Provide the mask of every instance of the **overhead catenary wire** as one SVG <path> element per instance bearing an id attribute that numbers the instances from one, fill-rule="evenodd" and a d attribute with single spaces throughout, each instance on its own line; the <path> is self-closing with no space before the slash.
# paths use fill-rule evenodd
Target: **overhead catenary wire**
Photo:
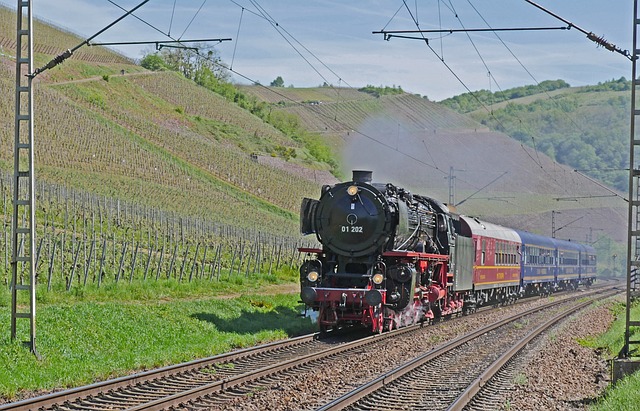
<path id="1" fill-rule="evenodd" d="M 597 181 L 576 169 L 574 169 L 574 172 L 584 177 L 595 184 L 608 191 L 616 196 L 622 198 L 625 202 L 629 202 L 629 198 L 628 200 L 627 198 L 622 196 L 613 190 L 601 183 Z"/>
<path id="2" fill-rule="evenodd" d="M 423 161 L 420 162 L 431 167 L 438 169 L 437 166 L 433 166 L 430 164 L 426 163 Z M 265 19 L 269 20 L 269 19 L 273 20 L 270 15 L 269 16 L 267 12 L 265 15 Z M 265 10 L 256 2 L 252 2 L 257 6 L 255 7 L 260 7 L 260 9 Z M 407 155 L 396 149 L 393 151 L 395 151 L 404 155 Z M 409 155 L 408 157 L 410 157 L 414 159 L 415 160 L 419 160 L 414 156 Z M 202 7 L 206 1 L 204 2 L 203 2 L 198 12 L 202 9 Z M 341 77 L 337 76 L 339 80 L 337 81 L 341 82 L 342 81 Z M 337 120 L 334 115 L 333 121 Z M 372 140 L 379 142 L 377 143 L 381 143 L 381 142 L 374 139 Z M 193 22 L 196 16 L 194 16 L 194 17 L 191 21 Z M 388 146 L 389 148 L 394 149 L 393 147 Z M 286 31 L 285 29 L 285 33 L 290 34 Z M 251 81 L 255 83 L 255 81 L 251 80 Z M 234 71 L 237 75 L 238 73 Z M 319 58 L 318 60 L 320 61 Z M 278 24 L 277 26 L 279 26 Z M 178 41 L 180 41 L 179 39 Z M 197 16 L 197 13 L 196 14 Z M 295 38 L 294 39 L 295 41 Z M 314 56 L 315 58 L 315 55 Z"/>
<path id="3" fill-rule="evenodd" d="M 561 184 L 557 180 L 554 176 L 549 174 L 548 170 L 542 165 L 542 161 L 540 158 L 535 139 L 533 133 L 530 133 L 532 144 L 536 158 L 534 159 L 522 143 L 520 145 L 521 148 L 529 158 L 541 168 L 544 173 L 548 175 L 555 182 L 558 187 L 567 192 L 566 188 Z M 501 42 L 504 46 L 508 48 L 504 42 L 491 26 L 473 5 L 470 0 L 468 2 L 488 27 Z M 508 130 L 502 123 L 494 114 L 493 110 L 489 110 L 484 104 L 481 104 L 489 114 L 493 118 L 500 124 L 503 130 Z M 530 73 L 510 49 L 509 50 L 511 53 L 526 71 L 526 72 Z M 478 53 L 480 54 L 478 50 L 468 34 L 467 35 L 469 39 Z M 480 55 L 481 60 L 490 74 L 491 72 Z M 531 75 L 535 83 L 540 87 L 540 83 Z M 462 23 L 457 12 L 454 11 L 457 19 Z M 502 91 L 496 80 L 495 82 L 501 91 Z M 454 6 L 451 4 L 452 10 Z"/>
<path id="4" fill-rule="evenodd" d="M 493 33 L 496 37 L 509 52 L 512 56 L 535 83 L 539 86 L 540 84 L 537 80 L 510 48 L 497 33 Z M 527 2 L 548 13 L 560 20 L 568 25 L 568 28 L 575 28 L 587 35 L 590 40 L 593 40 L 586 31 L 580 28 L 571 22 L 547 10 L 531 1 L 527 0 Z M 566 118 L 568 119 L 575 129 L 585 134 L 585 131 L 580 123 L 576 121 L 572 116 L 567 113 L 565 113 Z M 492 27 L 472 3 L 471 0 L 466 0 L 469 4 L 488 27 Z M 532 133 L 528 133 L 531 135 L 532 144 L 537 156 L 538 151 L 536 145 L 535 138 Z M 550 101 L 555 102 L 556 100 L 552 98 L 550 94 L 545 89 L 542 93 L 546 94 Z M 617 51 L 626 56 L 629 56 L 627 51 L 620 52 L 620 50 L 614 50 L 610 47 L 606 48 L 612 51 Z M 596 182 L 594 179 L 588 178 L 591 181 L 604 188 L 604 186 Z M 490 115 L 495 118 L 491 110 Z M 577 173 L 585 177 L 588 177 L 581 173 Z M 627 201 L 623 196 L 622 198 Z"/>
<path id="5" fill-rule="evenodd" d="M 454 71 L 445 61 L 443 56 L 438 54 L 433 48 L 425 34 L 426 31 L 421 30 L 411 10 L 408 6 L 405 0 L 403 0 L 404 6 L 417 28 L 419 30 L 412 30 L 412 32 L 420 34 L 419 40 L 420 38 L 432 52 L 458 81 L 469 93 L 498 123 L 505 131 L 507 129 L 498 118 L 494 116 L 491 110 L 477 97 Z M 566 187 L 558 182 L 552 174 L 544 167 L 540 158 L 539 159 L 538 151 L 536 146 L 535 139 L 532 134 L 532 143 L 535 151 L 536 159 L 532 156 L 521 142 L 521 147 L 530 159 L 540 167 L 559 188 L 568 193 Z M 459 20 L 459 17 L 452 8 L 451 10 Z M 490 28 L 489 27 L 488 31 L 496 31 Z M 526 71 L 535 79 L 525 67 Z M 524 69 L 524 65 L 518 60 L 521 65 Z M 500 42 L 504 43 L 500 38 Z M 407 30 L 402 31 L 407 33 Z M 387 41 L 390 38 L 386 37 Z"/>
<path id="6" fill-rule="evenodd" d="M 174 0 L 174 3 L 172 9 L 171 17 L 167 34 L 170 35 L 172 26 L 175 13 L 177 0 Z"/>
<path id="7" fill-rule="evenodd" d="M 497 32 L 493 31 L 495 36 L 520 66 L 535 83 L 540 87 L 540 83 L 537 79 L 504 41 Z M 480 12 L 473 4 L 471 0 L 467 0 L 468 3 L 476 13 L 489 28 L 492 29 L 491 25 L 488 22 Z M 576 122 L 572 117 L 568 116 L 571 123 L 579 130 L 583 131 L 581 125 Z M 534 136 L 530 133 L 532 141 L 532 144 L 538 158 L 537 154 L 538 152 Z M 550 95 L 546 90 L 542 90 L 545 95 L 552 101 L 554 101 Z M 489 113 L 490 111 L 491 116 L 495 118 L 492 111 L 487 108 L 485 108 Z"/>
<path id="8" fill-rule="evenodd" d="M 161 40 L 141 42 L 120 42 L 98 43 L 93 43 L 89 42 L 86 44 L 90 46 L 99 45 L 120 45 L 143 44 L 156 44 L 156 51 L 163 47 L 177 47 L 170 44 L 175 43 L 185 46 L 181 48 L 196 49 L 196 47 L 188 47 L 184 44 L 194 42 L 216 42 L 231 41 L 231 38 L 217 39 L 202 39 L 182 40 L 178 38 L 175 38 L 170 35 L 170 30 L 166 33 L 161 30 L 147 21 L 131 13 L 132 17 L 133 17 L 144 24 L 163 35 L 171 39 L 171 41 L 165 41 Z M 108 2 L 121 9 L 126 11 L 123 7 L 111 0 L 107 0 Z M 199 13 L 204 3 L 191 20 L 192 22 L 195 18 Z"/>
<path id="9" fill-rule="evenodd" d="M 178 40 L 172 37 L 171 37 L 170 33 L 166 33 L 161 30 L 145 20 L 139 17 L 132 13 L 131 15 L 136 19 L 146 25 L 163 35 L 164 35 L 173 40 Z M 123 7 L 116 3 L 112 0 L 107 0 L 108 2 L 117 7 L 121 9 L 126 11 Z"/>
<path id="10" fill-rule="evenodd" d="M 339 80 L 351 88 L 353 87 L 344 80 L 321 60 L 316 54 L 311 51 L 298 40 L 278 22 L 270 16 L 268 12 L 255 0 L 249 0 L 259 11 L 260 15 L 273 26 L 273 27 L 281 36 L 312 69 L 326 82 L 330 84 L 330 82 L 298 49 L 289 39 L 290 38 L 312 57 L 317 61 Z M 236 4 L 236 3 L 232 0 Z"/>
<path id="11" fill-rule="evenodd" d="M 238 26 L 236 36 L 236 40 L 234 44 L 234 47 L 231 61 L 230 66 L 231 69 L 235 60 L 235 57 L 239 40 L 239 36 L 245 9 L 244 7 L 241 7 L 241 12 Z"/>
<path id="12" fill-rule="evenodd" d="M 339 90 L 335 89 L 331 84 L 313 65 L 292 43 L 292 41 L 296 43 L 336 77 L 339 83 L 344 82 L 347 87 L 354 89 L 350 84 L 329 67 L 318 57 L 299 41 L 270 15 L 256 0 L 250 0 L 251 4 L 259 11 L 257 12 L 249 9 L 234 0 L 229 0 L 234 4 L 239 7 L 243 8 L 250 13 L 259 17 L 268 22 L 307 63 L 317 74 L 335 90 L 339 100 L 340 96 Z M 394 151 L 425 166 L 439 171 L 444 174 L 447 174 L 434 164 L 430 164 L 414 155 L 400 151 L 393 146 L 375 138 L 359 130 L 354 130 L 354 132 L 389 149 Z M 233 69 L 227 68 L 233 73 L 277 95 L 285 100 L 308 109 L 308 106 L 298 102 L 283 93 L 279 93 L 273 88 L 267 87 Z M 340 125 L 349 129 L 353 129 L 352 125 L 350 125 L 338 120 L 335 116 L 331 116 L 316 112 L 324 117 L 333 121 Z M 292 38 L 291 42 L 288 37 Z M 469 183 L 472 187 L 474 185 Z"/>
<path id="13" fill-rule="evenodd" d="M 264 86 L 257 81 L 231 68 L 227 67 L 219 62 L 213 60 L 208 56 L 203 56 L 200 52 L 196 49 L 192 50 L 198 57 L 206 59 L 216 66 L 221 67 L 250 82 L 266 89 L 282 98 L 298 105 L 306 107 L 306 105 L 301 104 L 282 93 L 279 93 L 271 88 Z M 354 130 L 357 133 L 369 139 L 412 159 L 417 162 L 431 168 L 444 172 L 433 165 L 427 163 L 419 158 L 403 152 L 395 150 L 393 147 L 362 132 Z M 133 9 L 129 14 L 160 33 L 170 38 L 177 43 L 183 43 L 184 40 L 175 39 L 162 31 L 162 30 L 142 19 L 132 14 Z M 334 118 L 332 119 L 342 126 L 351 128 L 351 125 L 338 121 Z M 269 21 L 273 21 L 264 15 L 258 14 L 249 10 L 248 11 Z M 123 8 L 115 3 L 111 0 L 107 0 L 111 3 L 124 10 Z M 341 83 L 343 79 L 332 71 Z M 315 58 L 328 68 L 323 62 L 314 55 Z M 241 7 L 243 7 L 233 0 L 231 2 Z M 345 80 L 345 83 L 351 88 L 354 88 L 348 84 Z M 281 28 L 276 22 L 275 25 Z M 290 34 L 286 30 L 285 31 L 289 36 Z M 306 47 L 302 46 L 307 50 Z M 296 42 L 301 43 L 296 40 Z"/>
<path id="14" fill-rule="evenodd" d="M 428 40 L 424 35 L 424 33 L 429 32 L 420 29 L 411 12 L 407 6 L 406 0 L 402 0 L 412 19 L 414 19 L 414 23 L 418 29 L 414 31 L 403 31 L 406 32 L 412 32 L 419 33 L 429 49 L 434 53 L 450 72 L 464 87 L 477 102 L 501 125 L 503 124 L 497 119 L 481 100 L 470 89 L 445 61 L 443 55 L 439 55 L 431 46 Z M 536 154 L 537 160 L 532 157 L 521 143 L 521 147 L 530 158 L 544 170 L 544 168 L 538 156 L 538 152 L 535 146 L 535 141 L 534 143 L 534 147 Z M 453 7 L 452 4 L 450 9 L 461 23 L 461 20 L 458 14 Z M 484 31 L 494 31 L 496 30 L 490 27 L 487 29 L 480 29 Z M 485 63 L 485 68 L 490 71 L 486 65 Z M 468 29 L 462 29 L 459 31 L 464 31 Z M 478 49 L 475 50 L 480 54 Z M 484 64 L 484 59 L 481 59 Z M 387 35 L 385 32 L 385 38 Z M 502 128 L 506 130 L 506 127 Z"/>
<path id="15" fill-rule="evenodd" d="M 262 84 L 258 81 L 234 69 L 225 66 L 207 56 L 202 54 L 197 50 L 192 51 L 200 57 L 207 60 L 214 65 L 221 67 L 259 87 L 261 87 L 291 103 L 303 107 L 307 108 L 309 107 L 293 99 L 289 96 L 276 90 L 272 87 L 268 87 Z M 366 138 L 413 160 L 427 167 L 437 170 L 445 175 L 445 172 L 434 165 L 425 162 L 418 157 L 398 150 L 389 144 L 379 140 L 359 130 L 352 130 L 356 133 Z M 352 129 L 351 125 L 335 119 L 334 117 L 320 113 L 316 113 L 337 123 L 346 128 Z"/>
<path id="16" fill-rule="evenodd" d="M 441 3 L 440 1 L 437 2 L 438 6 L 438 24 L 439 29 L 442 29 L 442 22 Z M 444 59 L 444 39 L 441 35 L 439 40 L 440 46 L 440 54 Z M 416 9 L 416 18 L 417 16 L 417 7 Z"/>
<path id="17" fill-rule="evenodd" d="M 178 38 L 179 39 L 183 37 L 201 11 L 205 4 L 206 4 L 207 0 L 203 0 L 203 1 L 199 8 L 194 15 L 190 21 L 185 28 L 183 32 Z"/>
<path id="18" fill-rule="evenodd" d="M 276 27 L 279 29 L 283 28 L 266 12 L 263 7 L 259 5 L 257 1 L 252 1 L 252 4 L 261 11 L 260 14 L 254 13 L 253 14 L 260 16 L 266 20 L 270 22 L 274 22 Z M 285 29 L 284 32 L 285 33 L 296 41 L 298 44 L 303 45 L 288 32 Z M 398 150 L 398 149 L 387 145 L 387 147 L 395 151 L 404 155 L 407 155 Z M 424 164 L 436 169 L 438 169 L 437 166 L 433 166 L 429 164 L 422 161 L 420 162 Z M 380 141 L 376 139 L 372 138 L 372 140 L 384 145 L 386 145 Z M 241 6 L 240 6 L 242 10 L 241 11 L 241 17 L 244 13 L 245 8 Z M 324 65 L 321 60 L 311 53 L 314 57 Z M 415 160 L 419 160 L 414 156 L 408 155 L 408 157 L 411 157 Z M 338 77 L 340 83 L 342 81 L 341 77 L 337 76 L 337 73 L 335 77 Z M 531 155 L 525 150 L 525 151 L 530 158 L 532 156 Z M 334 116 L 333 120 L 335 121 L 338 119 Z M 231 71 L 237 74 L 240 74 L 236 71 Z M 537 163 L 542 167 L 538 159 Z M 258 83 L 253 80 L 249 80 L 255 83 Z M 286 38 L 282 33 L 280 34 L 285 38 Z M 234 48 L 234 57 L 235 55 L 235 46 Z M 306 47 L 302 47 L 307 51 Z M 192 18 L 192 22 L 195 19 L 195 15 L 193 20 Z M 239 24 L 238 30 L 240 29 L 240 25 Z M 238 5 L 238 3 L 234 2 L 236 5 Z M 202 5 L 199 10 L 199 12 L 202 7 Z M 333 75 L 335 72 L 332 71 Z M 308 63 L 311 65 L 310 61 Z M 321 77 L 324 79 L 323 75 Z M 290 43 L 293 46 L 290 41 L 289 45 Z M 237 44 L 236 42 L 236 46 L 237 48 Z M 298 50 L 299 54 L 302 54 L 299 52 Z M 537 155 L 537 151 L 536 149 L 536 153 Z M 344 82 L 347 84 L 349 83 Z M 326 64 L 325 67 L 327 67 Z M 203 4 L 204 6 L 204 1 Z"/>
<path id="19" fill-rule="evenodd" d="M 71 49 L 67 50 L 61 54 L 55 57 L 44 66 L 33 71 L 35 72 L 29 74 L 30 77 L 34 78 L 41 73 L 56 66 L 61 63 L 68 58 L 71 57 L 76 50 L 85 45 L 90 43 L 90 41 L 112 27 L 148 2 L 150 0 L 143 0 L 142 2 L 132 9 L 93 35 Z"/>
<path id="20" fill-rule="evenodd" d="M 588 39 L 605 48 L 610 51 L 619 53 L 620 54 L 631 60 L 634 58 L 628 50 L 623 50 L 618 47 L 614 44 L 606 40 L 605 40 L 603 36 L 598 36 L 592 32 L 588 32 L 580 27 L 567 20 L 545 8 L 534 2 L 530 0 L 524 0 L 528 3 L 550 15 L 557 19 L 562 21 L 572 27 L 586 35 Z"/>
<path id="21" fill-rule="evenodd" d="M 257 12 L 249 9 L 234 0 L 230 0 L 233 4 L 244 9 L 250 13 L 259 17 L 267 21 L 287 42 L 312 68 L 327 83 L 328 81 L 298 49 L 292 44 L 292 41 L 297 43 L 304 50 L 312 56 L 333 74 L 338 78 L 339 84 L 344 80 L 290 33 L 255 0 L 250 0 L 251 4 L 259 11 Z M 400 151 L 399 148 L 378 139 L 359 130 L 353 130 L 358 134 L 391 150 L 399 154 L 415 161 L 420 164 L 440 172 L 444 175 L 448 174 L 444 170 L 440 169 L 435 163 L 431 164 L 414 155 Z M 307 105 L 301 104 L 282 93 L 277 92 L 274 88 L 267 87 L 243 75 L 232 69 L 230 71 L 279 96 L 285 100 L 309 109 Z M 352 126 L 338 120 L 336 116 L 331 117 L 320 112 L 316 111 L 316 113 L 352 130 Z M 460 180 L 472 187 L 477 188 L 475 184 L 463 179 Z M 335 90 L 339 101 L 340 97 L 339 90 L 329 86 Z M 350 89 L 354 88 L 345 81 L 345 83 Z M 433 157 L 428 153 L 429 156 L 433 162 Z M 291 37 L 291 41 L 286 37 Z"/>
<path id="22" fill-rule="evenodd" d="M 470 89 L 465 83 L 458 75 L 445 61 L 443 57 L 436 52 L 430 44 L 427 38 L 426 38 L 421 30 L 418 30 L 422 37 L 426 45 L 438 58 L 441 62 L 458 81 L 483 107 L 484 105 L 480 99 Z M 406 0 L 403 0 L 403 3 L 417 27 L 419 28 L 419 25 L 407 5 Z M 527 152 L 528 155 L 535 161 Z"/>
<path id="23" fill-rule="evenodd" d="M 371 138 L 372 140 L 384 145 L 383 143 L 372 138 L 363 134 L 364 133 L 358 133 L 368 138 Z M 413 159 L 417 161 L 419 161 L 418 159 L 412 156 L 408 155 L 407 155 L 408 157 Z M 407 154 L 403 153 L 396 149 L 395 151 L 400 153 L 404 155 L 406 155 Z M 178 42 L 183 41 L 190 41 L 188 40 L 177 40 Z M 430 166 L 429 164 L 422 162 L 424 164 L 428 166 Z M 257 83 L 253 80 L 250 80 L 255 83 Z M 393 148 L 391 147 L 387 145 L 388 148 Z M 340 77 L 339 80 L 340 81 L 341 81 Z M 238 74 L 237 72 L 234 73 Z M 436 167 L 435 167 L 436 169 L 438 168 Z M 235 55 L 235 50 L 234 53 Z M 343 124 L 345 123 L 340 123 Z M 293 101 L 292 99 L 291 101 Z M 194 17 L 195 19 L 195 16 Z M 193 19 L 192 20 L 193 22 Z M 433 161 L 433 158 L 432 159 Z M 434 163 L 435 165 L 435 162 Z"/>
<path id="24" fill-rule="evenodd" d="M 462 204 L 473 197 L 476 193 L 477 194 L 487 187 L 495 182 L 501 178 L 509 172 L 505 171 L 497 177 L 467 197 L 461 201 L 455 204 L 455 206 L 458 206 Z"/>

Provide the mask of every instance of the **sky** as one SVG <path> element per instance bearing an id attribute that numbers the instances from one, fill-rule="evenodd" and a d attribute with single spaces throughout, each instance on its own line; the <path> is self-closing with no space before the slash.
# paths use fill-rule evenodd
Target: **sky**
<path id="1" fill-rule="evenodd" d="M 566 23 L 523 0 L 267 0 L 150 0 L 135 12 L 96 38 L 95 42 L 154 41 L 181 39 L 232 38 L 215 46 L 224 62 L 234 70 L 233 81 L 245 84 L 256 82 L 266 85 L 281 75 L 286 86 L 313 87 L 326 83 L 338 86 L 359 88 L 369 84 L 376 86 L 400 86 L 406 91 L 437 101 L 472 90 L 484 89 L 498 91 L 548 80 L 563 79 L 573 86 L 581 86 L 631 76 L 631 63 L 626 57 L 597 46 L 575 27 L 603 37 L 623 50 L 632 50 L 633 0 L 536 0 L 536 3 L 575 26 L 570 30 L 540 30 L 484 32 L 425 33 L 428 41 L 393 37 L 386 42 L 384 36 L 372 32 L 386 30 L 436 30 L 530 28 L 550 28 L 567 27 Z M 130 9 L 140 4 L 143 0 L 32 0 L 33 14 L 88 39 L 125 13 L 120 7 Z M 154 45 L 114 46 L 117 51 L 135 59 L 154 51 Z M 18 0 L 0 0 L 0 4 L 15 8 Z M 71 49 L 76 43 L 62 46 Z"/>

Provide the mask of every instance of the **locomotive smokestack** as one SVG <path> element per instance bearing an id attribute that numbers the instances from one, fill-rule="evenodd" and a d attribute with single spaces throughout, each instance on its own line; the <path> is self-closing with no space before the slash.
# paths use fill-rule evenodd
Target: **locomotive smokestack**
<path id="1" fill-rule="evenodd" d="M 353 176 L 353 182 L 371 183 L 372 179 L 372 171 L 360 170 L 353 170 L 352 172 Z"/>

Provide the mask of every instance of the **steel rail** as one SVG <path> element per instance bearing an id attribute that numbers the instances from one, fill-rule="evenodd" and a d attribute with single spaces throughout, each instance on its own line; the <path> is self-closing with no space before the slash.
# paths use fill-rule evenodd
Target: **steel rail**
<path id="1" fill-rule="evenodd" d="M 258 354 L 277 350 L 306 343 L 311 341 L 320 339 L 320 333 L 315 333 L 283 341 L 279 341 L 188 362 L 118 378 L 68 390 L 53 393 L 16 402 L 0 405 L 0 411 L 16 411 L 43 410 L 64 403 L 77 401 L 108 392 L 184 372 L 244 358 Z M 258 378 L 258 377 L 274 373 L 274 367 L 282 370 L 295 367 L 295 360 L 288 360 L 281 363 L 221 380 L 175 394 L 137 406 L 130 409 L 161 409 L 160 404 L 164 403 L 166 408 L 167 400 L 177 405 L 190 395 L 194 397 L 195 393 L 210 393 L 224 390 Z M 419 324 L 402 328 L 388 333 L 374 335 L 352 342 L 341 343 L 339 347 L 359 342 L 363 345 L 367 343 L 372 343 L 374 339 L 382 339 L 391 338 L 412 331 L 423 326 Z M 297 358 L 300 364 L 311 361 L 325 353 L 333 351 L 329 349 Z M 353 345 L 350 349 L 357 349 L 360 345 Z"/>
<path id="2" fill-rule="evenodd" d="M 27 399 L 16 402 L 0 405 L 0 411 L 25 411 L 46 408 L 56 404 L 78 400 L 90 396 L 168 376 L 197 368 L 203 368 L 218 363 L 227 362 L 257 354 L 276 350 L 306 343 L 320 338 L 320 333 L 314 333 L 282 341 L 277 341 L 261 345 L 188 362 L 169 366 L 158 369 L 130 375 L 89 385 Z"/>
<path id="3" fill-rule="evenodd" d="M 506 319 L 504 319 L 450 341 L 444 343 L 396 368 L 338 398 L 319 408 L 315 411 L 334 411 L 341 410 L 353 404 L 359 400 L 391 383 L 395 380 L 405 375 L 419 367 L 450 351 L 487 333 L 528 315 L 551 308 L 561 304 L 566 303 L 570 299 L 564 299 L 544 306 L 531 309 Z M 600 291 L 593 294 L 596 295 L 606 291 Z M 612 291 L 613 295 L 619 291 Z"/>
<path id="4" fill-rule="evenodd" d="M 182 404 L 188 401 L 233 388 L 249 382 L 258 380 L 264 377 L 299 367 L 312 362 L 358 349 L 406 333 L 422 328 L 422 325 L 418 324 L 382 334 L 376 334 L 310 354 L 288 360 L 253 371 L 219 381 L 203 385 L 187 391 L 181 392 L 147 403 L 126 409 L 129 411 L 157 411 Z"/>
<path id="5" fill-rule="evenodd" d="M 259 380 L 264 377 L 299 367 L 312 362 L 350 351 L 391 338 L 423 328 L 424 324 L 417 324 L 398 329 L 384 334 L 376 334 L 310 354 L 288 360 L 253 371 L 223 380 L 205 384 L 201 386 L 127 409 L 127 411 L 157 411 L 172 407 L 178 406 L 192 400 L 234 388 L 246 383 Z M 572 298 L 568 298 L 554 302 L 543 307 L 534 308 L 509 319 L 498 321 L 496 328 L 527 315 L 562 304 Z M 467 342 L 462 336 L 459 343 L 457 339 L 449 344 L 445 344 L 448 350 L 452 349 Z M 472 339 L 487 332 L 486 328 L 475 333 Z M 603 291 L 596 291 L 592 294 L 600 293 Z M 393 380 L 401 375 L 394 376 Z M 414 363 L 417 359 L 410 362 Z"/>
<path id="6" fill-rule="evenodd" d="M 570 315 L 585 308 L 594 302 L 590 300 L 581 303 L 553 317 L 533 330 L 526 336 L 511 347 L 508 351 L 504 353 L 481 374 L 477 379 L 473 381 L 447 409 L 447 411 L 462 411 L 480 391 L 484 385 L 490 381 L 496 374 L 529 343 L 548 329 Z M 617 294 L 617 292 L 613 292 L 610 296 Z"/>

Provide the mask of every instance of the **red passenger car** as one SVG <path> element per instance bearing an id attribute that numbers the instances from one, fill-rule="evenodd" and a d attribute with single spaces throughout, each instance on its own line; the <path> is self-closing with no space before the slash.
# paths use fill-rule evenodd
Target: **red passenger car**
<path id="1" fill-rule="evenodd" d="M 517 298 L 520 288 L 520 247 L 521 243 L 520 236 L 512 229 L 482 221 L 476 218 L 464 216 L 460 216 L 460 235 L 472 238 L 475 252 L 475 259 L 473 265 L 473 285 L 478 297 L 484 301 L 477 301 L 481 305 L 492 300 L 506 301 Z"/>

